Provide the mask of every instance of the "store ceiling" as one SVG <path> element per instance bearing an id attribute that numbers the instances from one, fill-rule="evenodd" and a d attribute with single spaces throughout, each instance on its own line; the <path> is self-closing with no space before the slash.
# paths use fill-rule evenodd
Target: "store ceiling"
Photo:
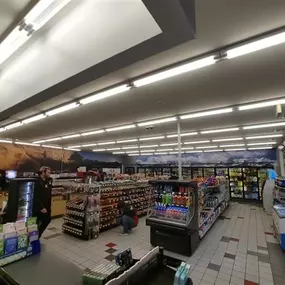
<path id="1" fill-rule="evenodd" d="M 2 137 L 32 141 L 40 139 L 60 136 L 97 129 L 122 125 L 146 120 L 186 113 L 236 105 L 255 101 L 281 97 L 285 95 L 285 83 L 284 78 L 285 62 L 280 59 L 285 58 L 285 44 L 233 59 L 224 61 L 208 67 L 142 87 L 132 89 L 121 96 L 113 97 L 83 106 L 43 120 L 2 133 Z M 268 1 L 264 0 L 251 0 L 249 5 L 244 5 L 238 0 L 229 1 L 223 0 L 212 1 L 208 0 L 201 0 L 196 2 L 196 17 L 197 39 L 188 42 L 117 71 L 62 94 L 58 96 L 13 115 L 1 123 L 4 125 L 27 117 L 101 89 L 168 65 L 245 39 L 285 25 L 285 2 L 281 0 Z M 274 107 L 260 109 L 189 120 L 182 123 L 182 131 L 190 131 L 237 126 L 277 121 Z M 176 123 L 163 124 L 155 127 L 151 130 L 140 128 L 60 141 L 60 144 L 67 146 L 95 142 L 172 133 L 176 132 Z M 208 138 L 218 138 L 241 136 L 245 134 L 261 134 L 275 132 L 274 128 L 209 135 Z M 201 136 L 194 139 L 200 140 Z M 277 130 L 283 132 L 282 128 Z"/>

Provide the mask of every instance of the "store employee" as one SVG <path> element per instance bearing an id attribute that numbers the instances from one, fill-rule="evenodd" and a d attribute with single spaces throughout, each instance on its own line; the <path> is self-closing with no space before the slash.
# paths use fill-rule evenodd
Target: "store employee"
<path id="1" fill-rule="evenodd" d="M 36 216 L 37 218 L 38 227 L 39 231 L 39 237 L 42 237 L 41 236 L 49 224 L 51 220 L 51 193 L 52 181 L 50 177 L 51 171 L 52 170 L 48 167 L 44 166 L 40 168 L 39 175 L 39 179 L 36 181 L 35 186 L 34 192 L 33 211 L 33 216 Z"/>

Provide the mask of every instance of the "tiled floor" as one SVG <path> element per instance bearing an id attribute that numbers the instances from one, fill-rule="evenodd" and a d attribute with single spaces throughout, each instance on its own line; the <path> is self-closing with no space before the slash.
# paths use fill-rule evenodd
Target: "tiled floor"
<path id="1" fill-rule="evenodd" d="M 257 285 L 285 285 L 285 255 L 280 249 L 273 235 L 271 216 L 264 213 L 261 207 L 232 203 L 229 208 L 202 240 L 197 250 L 190 258 L 169 252 L 165 253 L 179 258 L 193 265 L 192 271 L 190 275 L 195 285 Z M 95 264 L 113 262 L 115 253 L 131 246 L 134 257 L 139 258 L 152 248 L 149 242 L 149 227 L 145 226 L 145 218 L 141 218 L 138 226 L 131 235 L 124 237 L 119 236 L 120 229 L 117 228 L 101 233 L 98 239 L 89 241 L 83 241 L 61 233 L 62 219 L 53 220 L 42 240 L 43 246 L 43 255 L 46 251 L 75 264 L 79 269 L 92 268 Z"/>

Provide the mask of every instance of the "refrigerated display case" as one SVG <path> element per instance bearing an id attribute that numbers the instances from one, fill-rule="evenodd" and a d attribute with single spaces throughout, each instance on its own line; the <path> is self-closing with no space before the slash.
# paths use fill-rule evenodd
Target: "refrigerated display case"
<path id="1" fill-rule="evenodd" d="M 158 180 L 149 182 L 153 187 L 156 203 L 155 201 L 155 206 L 150 208 L 148 217 L 145 224 L 151 227 L 150 236 L 150 241 L 153 246 L 161 246 L 171 251 L 187 255 L 191 255 L 197 247 L 199 242 L 198 221 L 198 204 L 197 187 L 196 183 L 187 181 L 171 180 Z"/>
<path id="2" fill-rule="evenodd" d="M 207 178 L 208 177 L 215 176 L 215 168 L 213 167 L 207 167 L 203 168 L 203 177 Z"/>
<path id="3" fill-rule="evenodd" d="M 255 200 L 259 200 L 259 192 L 258 173 L 257 168 L 251 168 L 243 168 L 243 173 L 244 193 L 244 198 L 247 199 Z"/>
<path id="4" fill-rule="evenodd" d="M 192 179 L 203 177 L 203 168 L 201 167 L 199 168 L 192 168 Z"/>
<path id="5" fill-rule="evenodd" d="M 229 174 L 229 170 L 228 168 L 220 167 L 218 168 L 216 168 L 216 176 L 223 176 L 227 178 Z"/>
<path id="6" fill-rule="evenodd" d="M 263 195 L 262 191 L 263 193 L 263 188 L 265 184 L 267 177 L 267 169 L 265 168 L 261 168 L 259 169 L 258 170 L 258 174 L 259 190 L 259 195 L 261 201 L 262 199 Z"/>
<path id="7" fill-rule="evenodd" d="M 165 175 L 171 176 L 171 168 L 169 167 L 163 167 L 162 170 L 162 174 Z"/>
<path id="8" fill-rule="evenodd" d="M 242 168 L 230 168 L 229 171 L 229 176 L 230 194 L 231 198 L 244 198 L 243 185 L 243 177 Z"/>
<path id="9" fill-rule="evenodd" d="M 188 180 L 192 178 L 191 167 L 183 167 L 182 169 L 182 173 L 183 179 L 187 179 Z"/>

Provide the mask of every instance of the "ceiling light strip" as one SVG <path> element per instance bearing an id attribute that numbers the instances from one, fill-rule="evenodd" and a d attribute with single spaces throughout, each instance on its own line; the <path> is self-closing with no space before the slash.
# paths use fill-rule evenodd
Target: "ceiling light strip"
<path id="1" fill-rule="evenodd" d="M 106 129 L 106 132 L 111 132 L 115 131 L 129 129 L 134 128 L 137 126 L 134 124 L 130 124 L 132 125 L 128 125 L 116 127 Z"/>
<path id="2" fill-rule="evenodd" d="M 181 137 L 189 136 L 198 135 L 198 132 L 190 132 L 186 133 L 181 133 Z M 178 134 L 170 134 L 172 135 L 167 135 L 167 138 L 171 138 L 178 137 Z"/>
<path id="3" fill-rule="evenodd" d="M 273 100 L 257 103 L 243 105 L 238 107 L 238 111 L 239 109 L 240 111 L 254 109 L 266 107 L 279 105 L 281 104 L 285 104 L 285 99 L 283 98 L 284 99 Z"/>
<path id="4" fill-rule="evenodd" d="M 47 116 L 52 116 L 57 114 L 62 113 L 75 108 L 79 107 L 79 104 L 77 102 L 73 102 L 75 103 L 72 103 L 65 105 L 64 106 L 53 109 L 47 112 L 46 113 Z"/>
<path id="5" fill-rule="evenodd" d="M 259 139 L 268 138 L 272 138 L 283 137 L 283 134 L 268 134 L 270 135 L 266 135 L 252 136 L 246 137 L 246 140 Z"/>
<path id="6" fill-rule="evenodd" d="M 217 139 L 212 139 L 212 142 L 219 142 L 234 141 L 239 141 L 244 139 L 241 137 L 237 137 L 239 138 L 231 138 Z"/>
<path id="7" fill-rule="evenodd" d="M 231 144 L 233 145 L 229 144 L 231 145 L 221 145 L 219 146 L 225 148 L 230 147 L 238 147 L 245 146 L 245 144 Z"/>
<path id="8" fill-rule="evenodd" d="M 266 145 L 273 145 L 277 143 L 274 141 L 270 141 L 272 142 L 266 142 L 252 143 L 248 143 L 247 146 L 251 146 Z"/>
<path id="9" fill-rule="evenodd" d="M 217 129 L 213 130 L 201 131 L 201 134 L 209 134 L 213 133 L 228 132 L 237 131 L 241 128 L 237 127 L 235 127 L 233 128 Z"/>
<path id="10" fill-rule="evenodd" d="M 285 122 L 278 122 L 276 123 L 272 123 L 262 124 L 256 125 L 244 126 L 243 129 L 246 130 L 253 129 L 264 128 L 277 127 L 281 126 L 285 126 Z"/>
<path id="11" fill-rule="evenodd" d="M 220 109 L 214 110 L 201 112 L 190 114 L 182 115 L 181 114 L 180 119 L 184 120 L 185 119 L 190 119 L 194 118 L 210 116 L 223 114 L 228 113 L 229 113 L 233 112 L 233 108 L 222 108 L 224 109 Z"/>

